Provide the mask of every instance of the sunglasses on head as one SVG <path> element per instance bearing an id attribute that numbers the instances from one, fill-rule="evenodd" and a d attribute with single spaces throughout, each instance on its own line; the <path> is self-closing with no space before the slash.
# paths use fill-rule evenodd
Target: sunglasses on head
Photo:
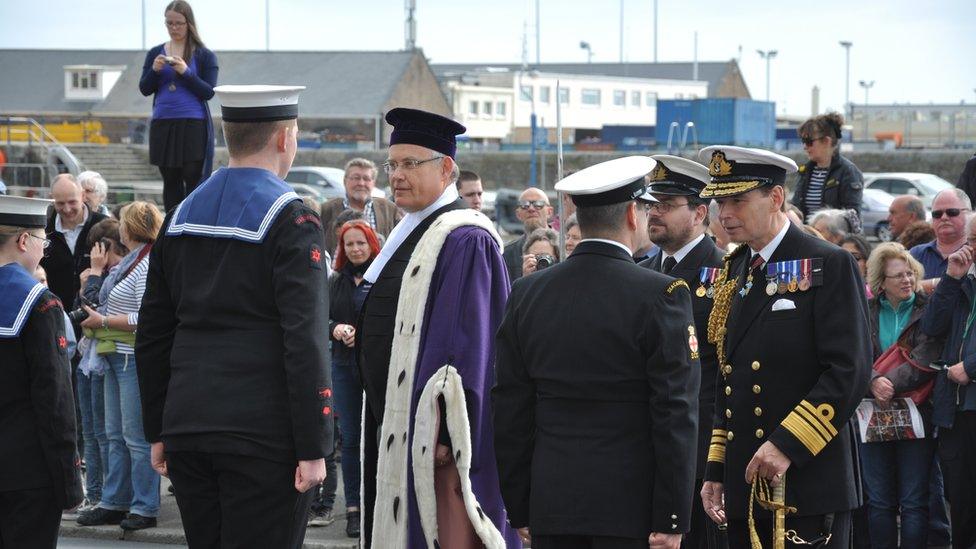
<path id="1" fill-rule="evenodd" d="M 543 200 L 534 200 L 532 201 L 521 201 L 517 204 L 519 208 L 525 210 L 529 209 L 530 207 L 539 210 L 540 210 L 549 205 Z"/>
<path id="2" fill-rule="evenodd" d="M 932 218 L 937 219 L 942 218 L 944 213 L 947 217 L 953 218 L 958 216 L 965 210 L 957 208 L 950 208 L 943 210 L 932 210 Z"/>

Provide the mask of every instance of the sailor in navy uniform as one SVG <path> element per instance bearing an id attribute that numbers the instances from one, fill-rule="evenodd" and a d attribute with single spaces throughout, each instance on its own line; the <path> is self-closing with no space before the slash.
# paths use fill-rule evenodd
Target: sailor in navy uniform
<path id="1" fill-rule="evenodd" d="M 694 325 L 688 284 L 634 264 L 632 254 L 647 226 L 645 209 L 634 200 L 645 192 L 645 176 L 653 170 L 656 161 L 648 157 L 632 156 L 600 163 L 569 176 L 556 184 L 556 190 L 571 194 L 584 238 L 565 262 L 515 281 L 497 337 L 496 384 L 492 391 L 497 459 L 502 492 L 511 521 L 537 549 L 678 547 L 683 533 L 689 532 L 695 474 L 699 379 L 699 336 Z"/>
<path id="2" fill-rule="evenodd" d="M 44 232 L 46 210 L 51 201 L 0 195 L 0 531 L 0 549 L 56 547 L 62 510 L 76 507 L 83 498 L 77 449 L 74 406 L 63 309 L 59 299 L 32 276 L 48 245 Z"/>
<path id="3" fill-rule="evenodd" d="M 283 180 L 295 156 L 299 86 L 222 86 L 214 89 L 222 104 L 224 131 L 230 154 L 229 167 L 218 170 L 166 217 L 164 228 L 151 253 L 146 292 L 142 303 L 136 350 L 146 438 L 151 442 L 154 467 L 172 479 L 189 547 L 301 547 L 311 490 L 325 478 L 324 457 L 332 451 L 333 404 L 328 354 L 328 300 L 324 242 L 318 213 L 308 208 Z"/>
<path id="4" fill-rule="evenodd" d="M 708 319 L 712 309 L 711 282 L 721 268 L 724 254 L 705 233 L 709 200 L 698 197 L 710 178 L 707 168 L 695 161 L 668 155 L 651 155 L 658 163 L 650 175 L 648 190 L 642 199 L 648 203 L 648 230 L 651 241 L 661 248 L 661 253 L 638 264 L 687 282 L 692 292 L 692 307 L 697 334 L 706 334 Z M 718 371 L 715 346 L 700 336 L 701 387 L 699 394 L 699 429 L 696 472 L 696 493 L 701 490 L 714 408 Z M 717 527 L 705 514 L 697 498 L 693 505 L 691 530 L 682 542 L 685 548 L 723 547 L 725 542 Z"/>
<path id="5" fill-rule="evenodd" d="M 789 546 L 808 544 L 824 547 L 849 547 L 851 511 L 860 505 L 860 482 L 850 419 L 867 388 L 872 359 L 864 286 L 853 258 L 841 248 L 808 235 L 789 221 L 782 209 L 785 198 L 784 178 L 797 170 L 794 161 L 768 151 L 716 145 L 700 151 L 700 160 L 707 163 L 711 179 L 700 196 L 717 200 L 720 210 L 719 220 L 733 241 L 745 243 L 728 256 L 716 286 L 707 339 L 716 345 L 721 374 L 702 494 L 705 511 L 718 523 L 728 522 L 729 547 L 750 547 L 753 534 L 763 543 L 785 538 Z M 777 527 L 776 512 L 786 519 Z"/>

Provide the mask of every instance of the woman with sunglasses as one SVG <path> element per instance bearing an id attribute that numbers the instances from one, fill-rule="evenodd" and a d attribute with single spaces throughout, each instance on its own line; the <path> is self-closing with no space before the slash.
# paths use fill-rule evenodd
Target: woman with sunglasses
<path id="1" fill-rule="evenodd" d="M 218 66 L 216 55 L 205 47 L 199 36 L 191 6 L 183 0 L 174 0 L 164 9 L 165 21 L 170 40 L 148 51 L 139 85 L 141 93 L 145 96 L 153 95 L 153 109 L 149 143 L 150 163 L 158 167 L 163 179 L 163 203 L 167 212 L 176 206 L 204 179 L 210 175 L 214 151 L 213 126 L 207 102 L 214 94 L 213 88 L 217 85 Z"/>
<path id="2" fill-rule="evenodd" d="M 830 113 L 809 119 L 799 127 L 798 132 L 810 161 L 799 167 L 799 180 L 791 202 L 801 210 L 804 218 L 817 211 L 825 208 L 840 209 L 852 209 L 860 215 L 863 186 L 863 177 L 859 169 L 849 160 L 840 155 L 839 148 L 844 120 L 840 113 Z"/>

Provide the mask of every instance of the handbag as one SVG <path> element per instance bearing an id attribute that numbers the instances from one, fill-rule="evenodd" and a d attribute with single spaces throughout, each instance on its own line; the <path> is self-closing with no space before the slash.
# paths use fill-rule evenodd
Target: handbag
<path id="1" fill-rule="evenodd" d="M 897 341 L 878 357 L 872 367 L 875 372 L 883 375 L 907 363 L 912 367 L 927 372 L 932 371 L 924 366 L 917 363 L 910 358 L 910 349 L 907 341 L 913 330 L 917 328 L 917 321 L 910 324 L 902 332 Z M 935 384 L 935 377 L 916 388 L 906 392 L 896 394 L 895 397 L 911 398 L 916 405 L 924 403 L 930 396 Z"/>

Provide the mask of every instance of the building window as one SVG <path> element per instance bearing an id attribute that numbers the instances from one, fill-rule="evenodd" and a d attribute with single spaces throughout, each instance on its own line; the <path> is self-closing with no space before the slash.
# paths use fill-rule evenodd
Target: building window
<path id="1" fill-rule="evenodd" d="M 631 106 L 636 107 L 641 107 L 641 91 L 631 91 Z"/>
<path id="2" fill-rule="evenodd" d="M 483 111 L 482 111 L 485 116 L 488 117 L 492 116 L 493 108 L 493 103 L 489 101 L 485 101 L 483 104 Z"/>
<path id="3" fill-rule="evenodd" d="M 506 118 L 506 108 L 507 104 L 502 101 L 496 102 L 496 116 L 502 118 Z"/>
<path id="4" fill-rule="evenodd" d="M 684 98 L 684 94 L 682 93 L 676 93 L 675 95 L 675 99 L 682 99 Z"/>
<path id="5" fill-rule="evenodd" d="M 559 87 L 558 91 L 559 101 L 560 104 L 569 104 L 570 100 L 570 92 L 569 88 L 563 87 Z"/>
<path id="6" fill-rule="evenodd" d="M 614 90 L 613 95 L 613 105 L 615 106 L 624 107 L 626 104 L 626 94 L 624 90 Z"/>
<path id="7" fill-rule="evenodd" d="M 479 113 L 479 102 L 477 101 L 470 101 L 469 104 L 469 115 L 473 116 L 477 116 Z"/>
<path id="8" fill-rule="evenodd" d="M 597 106 L 601 105 L 601 89 L 587 89 L 585 88 L 581 90 L 581 103 L 585 105 L 595 105 Z"/>
<path id="9" fill-rule="evenodd" d="M 550 101 L 550 86 L 541 86 L 540 89 L 539 96 L 540 102 L 548 104 Z"/>
<path id="10" fill-rule="evenodd" d="M 657 96 L 656 92 L 645 92 L 645 106 L 652 107 L 656 106 Z"/>
<path id="11" fill-rule="evenodd" d="M 80 88 L 80 74 L 76 72 L 75 72 L 73 73 L 72 74 L 72 88 L 76 89 Z"/>
<path id="12" fill-rule="evenodd" d="M 98 73 L 96 72 L 92 72 L 90 73 L 89 82 L 90 88 L 94 88 L 93 89 L 98 87 Z"/>
<path id="13" fill-rule="evenodd" d="M 533 90 L 532 86 L 526 85 L 522 85 L 520 88 L 520 99 L 524 101 L 532 101 L 533 97 Z"/>

